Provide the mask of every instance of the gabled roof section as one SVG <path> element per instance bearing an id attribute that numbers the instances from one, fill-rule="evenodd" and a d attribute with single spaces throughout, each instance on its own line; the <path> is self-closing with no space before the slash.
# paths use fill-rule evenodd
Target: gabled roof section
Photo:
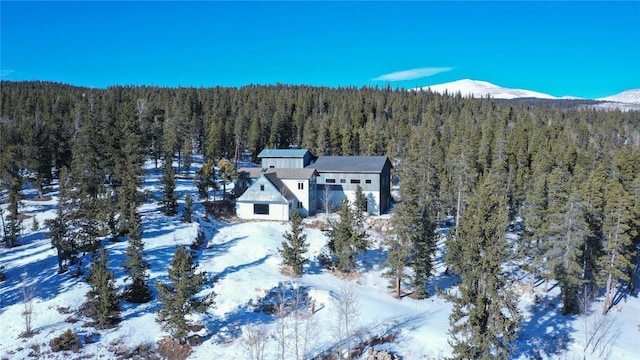
<path id="1" fill-rule="evenodd" d="M 297 199 L 296 198 L 286 185 L 278 178 L 276 173 L 268 173 L 270 174 L 265 174 L 264 177 L 268 179 L 278 190 L 287 201 L 291 201 L 295 199 Z"/>
<path id="2" fill-rule="evenodd" d="M 262 173 L 262 169 L 258 167 L 249 167 L 245 168 L 239 168 L 237 171 L 238 178 L 242 179 L 251 178 L 251 179 L 260 177 L 261 173 Z"/>
<path id="3" fill-rule="evenodd" d="M 321 172 L 353 172 L 376 173 L 381 173 L 383 170 L 387 162 L 389 162 L 389 166 L 391 166 L 390 162 L 386 156 L 320 156 L 315 162 L 307 166 L 307 168 L 313 168 Z"/>
<path id="4" fill-rule="evenodd" d="M 304 158 L 307 153 L 310 152 L 306 149 L 264 149 L 258 154 L 258 158 Z"/>

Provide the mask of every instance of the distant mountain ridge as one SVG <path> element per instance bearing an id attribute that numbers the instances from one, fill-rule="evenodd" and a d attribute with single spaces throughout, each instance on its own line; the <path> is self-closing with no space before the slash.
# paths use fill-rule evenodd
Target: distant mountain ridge
<path id="1" fill-rule="evenodd" d="M 631 89 L 633 90 L 628 90 L 617 94 L 605 97 L 599 98 L 596 100 L 604 101 L 617 102 L 633 104 L 640 104 L 640 89 Z"/>
<path id="2" fill-rule="evenodd" d="M 455 94 L 459 92 L 463 97 L 468 97 L 472 96 L 477 98 L 484 97 L 490 97 L 496 99 L 506 99 L 533 98 L 554 100 L 567 99 L 581 99 L 581 98 L 570 96 L 557 97 L 547 94 L 530 90 L 520 89 L 505 88 L 486 81 L 473 80 L 469 79 L 464 79 L 441 84 L 431 85 L 413 89 L 414 90 L 430 90 L 434 92 L 441 93 Z M 640 104 L 640 89 L 632 89 L 620 93 L 605 97 L 591 100 L 596 101 L 629 104 Z"/>

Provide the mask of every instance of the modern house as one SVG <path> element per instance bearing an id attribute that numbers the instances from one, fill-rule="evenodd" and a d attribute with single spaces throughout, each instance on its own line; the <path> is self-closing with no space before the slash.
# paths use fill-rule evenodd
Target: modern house
<path id="1" fill-rule="evenodd" d="M 289 221 L 289 213 L 284 214 L 279 206 L 286 204 L 296 207 L 302 216 L 314 215 L 317 207 L 316 191 L 310 191 L 316 188 L 317 171 L 311 168 L 240 168 L 238 172 L 235 191 L 242 194 L 236 199 L 236 213 L 240 218 L 249 219 L 267 219 Z M 256 212 L 255 204 L 269 205 L 267 210 L 259 207 Z M 275 190 L 279 194 L 273 193 Z"/>
<path id="2" fill-rule="evenodd" d="M 316 191 L 320 195 L 321 203 L 329 202 L 330 206 L 338 207 L 342 199 L 346 197 L 352 204 L 355 200 L 356 189 L 359 185 L 367 198 L 367 213 L 380 215 L 389 209 L 391 200 L 390 190 L 391 186 L 391 164 L 387 156 L 322 156 L 307 167 L 316 169 L 318 175 Z"/>
<path id="3" fill-rule="evenodd" d="M 262 166 L 258 168 L 239 168 L 235 189 L 237 194 L 242 194 L 237 198 L 236 209 L 237 215 L 244 219 L 259 219 L 288 221 L 290 213 L 295 206 L 303 217 L 313 215 L 326 206 L 337 209 L 344 198 L 354 201 L 357 185 L 361 187 L 367 199 L 367 212 L 371 214 L 382 214 L 390 208 L 391 163 L 386 156 L 323 156 L 316 158 L 306 149 L 265 149 L 258 155 Z"/>

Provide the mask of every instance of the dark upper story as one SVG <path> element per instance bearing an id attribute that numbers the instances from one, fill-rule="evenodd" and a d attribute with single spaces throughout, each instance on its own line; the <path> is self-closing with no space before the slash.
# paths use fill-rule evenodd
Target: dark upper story
<path id="1" fill-rule="evenodd" d="M 314 157 L 308 150 L 304 149 L 263 149 L 258 155 L 258 157 L 261 161 L 262 168 L 304 168 L 313 161 Z"/>
<path id="2" fill-rule="evenodd" d="M 328 172 L 337 173 L 382 173 L 391 168 L 391 164 L 389 160 L 386 156 L 320 156 L 312 163 L 307 166 L 309 168 L 314 168 L 320 173 Z"/>

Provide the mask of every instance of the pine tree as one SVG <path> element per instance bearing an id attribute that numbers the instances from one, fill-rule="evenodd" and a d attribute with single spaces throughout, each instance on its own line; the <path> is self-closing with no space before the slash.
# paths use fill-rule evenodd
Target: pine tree
<path id="1" fill-rule="evenodd" d="M 385 242 L 388 248 L 388 257 L 385 263 L 390 269 L 384 274 L 391 279 L 396 292 L 396 297 L 401 298 L 401 282 L 406 277 L 405 268 L 410 266 L 414 272 L 410 279 L 414 288 L 412 294 L 413 298 L 424 299 L 427 295 L 426 284 L 433 271 L 433 258 L 437 246 L 436 222 L 432 220 L 426 206 L 421 206 L 413 202 L 403 202 L 395 205 L 392 219 L 393 229 L 390 236 Z"/>
<path id="2" fill-rule="evenodd" d="M 196 173 L 194 180 L 194 182 L 198 190 L 199 196 L 207 201 L 208 201 L 209 197 L 209 191 L 212 187 L 214 191 L 218 189 L 217 183 L 215 177 L 215 167 L 212 160 L 207 160 L 202 166 Z"/>
<path id="3" fill-rule="evenodd" d="M 571 177 L 569 172 L 557 166 L 549 175 L 548 199 L 549 203 L 548 212 L 548 229 L 546 241 L 544 245 L 544 257 L 548 259 L 546 263 L 547 272 L 559 281 L 563 300 L 563 314 L 578 313 L 578 292 L 582 284 L 583 270 L 583 251 L 585 243 L 589 235 L 589 227 L 585 221 L 586 215 L 584 203 L 580 197 L 577 187 L 571 187 Z"/>
<path id="4" fill-rule="evenodd" d="M 137 190 L 142 183 L 142 170 L 143 159 L 142 150 L 140 146 L 141 138 L 139 125 L 135 118 L 125 118 L 122 131 L 123 135 L 123 145 L 117 149 L 120 155 L 115 160 L 115 179 L 117 204 L 117 208 L 119 223 L 118 235 L 125 235 L 128 233 L 131 219 L 129 217 L 131 203 L 137 207 L 140 203 L 140 197 Z"/>
<path id="5" fill-rule="evenodd" d="M 148 277 L 147 270 L 149 266 L 147 262 L 143 259 L 144 253 L 144 244 L 142 240 L 142 229 L 140 216 L 137 212 L 134 204 L 130 205 L 129 226 L 129 243 L 126 251 L 125 270 L 128 274 L 131 283 L 127 287 L 125 291 L 125 299 L 130 302 L 135 303 L 145 303 L 151 300 L 152 295 L 147 281 Z"/>
<path id="6" fill-rule="evenodd" d="M 0 184 L 6 186 L 8 194 L 8 224 L 5 224 L 3 219 L 3 241 L 7 247 L 12 247 L 17 245 L 20 236 L 20 232 L 22 225 L 22 221 L 19 212 L 19 207 L 22 196 L 22 184 L 23 186 L 22 176 L 20 173 L 20 166 L 18 162 L 21 156 L 19 149 L 16 147 L 9 147 L 0 154 Z"/>
<path id="7" fill-rule="evenodd" d="M 367 199 L 365 195 L 361 186 L 357 185 L 355 193 L 354 208 L 355 206 L 356 215 L 361 217 L 363 212 L 367 212 Z"/>
<path id="8" fill-rule="evenodd" d="M 448 265 L 461 276 L 462 280 L 458 288 L 458 293 L 446 295 L 454 305 L 449 317 L 450 325 L 450 343 L 453 349 L 454 359 L 508 359 L 512 350 L 512 345 L 517 335 L 518 322 L 520 318 L 514 294 L 508 290 L 508 279 L 501 268 L 508 255 L 505 231 L 508 219 L 505 199 L 490 178 L 491 174 L 480 182 L 477 191 L 469 200 L 468 210 L 463 214 L 458 236 L 448 238 L 446 260 Z"/>
<path id="9" fill-rule="evenodd" d="M 223 200 L 226 196 L 226 188 L 227 182 L 237 177 L 237 173 L 234 165 L 230 161 L 223 159 L 218 162 L 218 170 L 223 186 Z"/>
<path id="10" fill-rule="evenodd" d="M 93 307 L 96 312 L 96 319 L 99 326 L 106 326 L 111 325 L 118 320 L 120 308 L 116 291 L 114 274 L 108 268 L 108 250 L 104 248 L 99 253 L 94 256 L 90 275 L 88 279 L 91 286 L 91 288 L 87 295 L 88 302 Z"/>
<path id="11" fill-rule="evenodd" d="M 66 262 L 75 258 L 78 252 L 78 246 L 70 235 L 67 223 L 67 215 L 65 212 L 68 200 L 68 188 L 69 176 L 67 168 L 63 167 L 59 173 L 59 184 L 58 199 L 56 213 L 56 218 L 45 220 L 45 224 L 49 229 L 49 235 L 51 239 L 52 246 L 56 248 L 59 268 L 58 273 L 62 273 L 67 271 L 67 266 Z"/>
<path id="12" fill-rule="evenodd" d="M 306 234 L 302 234 L 302 218 L 296 208 L 294 209 L 291 218 L 291 227 L 289 232 L 285 232 L 283 236 L 285 239 L 278 250 L 283 259 L 283 265 L 289 266 L 294 275 L 299 276 L 303 274 L 303 267 L 307 260 L 303 255 L 308 251 L 309 245 L 306 241 Z"/>
<path id="13" fill-rule="evenodd" d="M 183 222 L 188 223 L 190 223 L 194 220 L 192 219 L 193 213 L 193 202 L 192 197 L 190 192 L 186 192 L 188 193 L 185 196 L 185 203 L 183 212 L 182 217 Z"/>
<path id="14" fill-rule="evenodd" d="M 157 321 L 161 323 L 163 329 L 169 331 L 174 338 L 184 341 L 188 333 L 188 325 L 186 316 L 194 312 L 204 313 L 214 304 L 213 299 L 215 295 L 212 291 L 208 296 L 197 298 L 196 296 L 207 282 L 206 274 L 201 272 L 197 273 L 195 272 L 197 265 L 194 265 L 192 257 L 189 251 L 186 247 L 179 247 L 175 253 L 168 270 L 169 283 L 157 281 L 155 286 L 159 292 L 158 297 L 162 307 L 158 310 Z"/>
<path id="15" fill-rule="evenodd" d="M 402 294 L 401 285 L 403 280 L 407 277 L 405 269 L 410 263 L 410 257 L 412 241 L 411 220 L 407 219 L 411 216 L 407 213 L 411 211 L 409 203 L 399 203 L 393 207 L 392 227 L 393 226 L 390 236 L 384 242 L 388 250 L 388 255 L 385 264 L 389 269 L 383 275 L 390 278 L 391 284 L 395 289 L 396 298 L 400 298 Z"/>
<path id="16" fill-rule="evenodd" d="M 427 206 L 418 209 L 414 223 L 415 232 L 412 240 L 411 257 L 410 263 L 413 270 L 412 283 L 414 290 L 412 297 L 418 299 L 422 299 L 429 295 L 426 289 L 426 285 L 428 280 L 432 275 L 434 268 L 433 260 L 437 249 L 437 224 L 434 220 L 434 214 L 430 213 Z"/>
<path id="17" fill-rule="evenodd" d="M 348 200 L 344 199 L 341 204 L 338 221 L 330 221 L 327 235 L 329 239 L 327 245 L 332 254 L 338 257 L 336 266 L 339 271 L 349 272 L 355 270 L 356 254 L 366 251 L 368 244 L 366 232 L 362 228 L 362 224 L 358 223 L 357 218 L 354 213 Z"/>
<path id="18" fill-rule="evenodd" d="M 632 223 L 638 220 L 633 218 L 632 198 L 622 185 L 619 178 L 614 176 L 607 182 L 606 191 L 605 217 L 603 226 L 604 234 L 604 242 L 602 254 L 599 258 L 600 276 L 600 282 L 605 288 L 605 299 L 603 307 L 603 315 L 613 306 L 613 296 L 619 281 L 630 281 L 629 271 L 632 267 L 631 260 L 635 259 L 636 251 L 633 247 L 633 239 L 637 236 L 636 231 Z"/>
<path id="19" fill-rule="evenodd" d="M 163 175 L 162 180 L 163 186 L 162 209 L 163 213 L 168 216 L 172 216 L 177 214 L 178 205 L 177 201 L 177 197 L 175 193 L 176 184 L 176 180 L 174 171 L 170 159 L 165 159 L 165 163 Z"/>

